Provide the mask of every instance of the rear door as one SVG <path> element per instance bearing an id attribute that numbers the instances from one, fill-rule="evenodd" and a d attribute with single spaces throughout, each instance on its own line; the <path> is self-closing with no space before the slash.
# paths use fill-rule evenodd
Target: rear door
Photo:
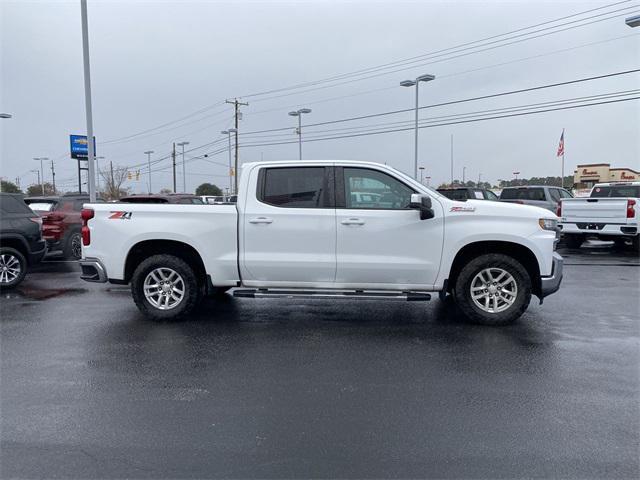
<path id="1" fill-rule="evenodd" d="M 335 279 L 336 265 L 336 229 L 333 186 L 333 167 L 320 166 L 288 167 L 273 166 L 252 170 L 250 175 L 258 177 L 249 181 L 249 185 L 255 185 L 254 191 L 247 193 L 241 217 L 242 227 L 242 271 L 244 283 L 249 286 L 263 285 L 268 286 L 330 286 Z"/>

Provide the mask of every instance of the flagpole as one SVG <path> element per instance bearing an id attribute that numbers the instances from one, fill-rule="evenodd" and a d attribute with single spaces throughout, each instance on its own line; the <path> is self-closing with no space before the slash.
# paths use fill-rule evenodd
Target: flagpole
<path id="1" fill-rule="evenodd" d="M 565 154 L 565 148 L 564 143 L 565 145 L 564 138 L 564 129 L 563 127 L 562 139 L 563 137 L 563 142 L 562 161 L 562 168 L 561 183 L 561 187 L 564 188 L 564 174 Z"/>

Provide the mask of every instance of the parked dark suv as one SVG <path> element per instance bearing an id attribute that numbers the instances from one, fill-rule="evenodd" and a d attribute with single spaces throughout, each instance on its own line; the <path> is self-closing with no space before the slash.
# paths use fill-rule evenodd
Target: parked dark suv
<path id="1" fill-rule="evenodd" d="M 448 198 L 454 200 L 461 200 L 474 199 L 499 201 L 499 199 L 497 195 L 491 191 L 483 188 L 465 187 L 453 187 L 451 188 L 439 188 L 437 191 Z"/>
<path id="2" fill-rule="evenodd" d="M 43 236 L 47 243 L 48 251 L 62 251 L 66 258 L 75 259 L 81 259 L 81 231 L 82 221 L 80 215 L 83 204 L 91 201 L 87 195 L 66 195 L 62 196 L 38 197 L 29 197 L 24 199 L 28 206 L 42 217 L 43 225 Z"/>
<path id="3" fill-rule="evenodd" d="M 22 195 L 16 194 L 0 193 L 0 289 L 7 289 L 15 287 L 24 279 L 28 266 L 40 262 L 46 251 L 46 244 L 42 237 L 42 219 L 24 203 Z"/>

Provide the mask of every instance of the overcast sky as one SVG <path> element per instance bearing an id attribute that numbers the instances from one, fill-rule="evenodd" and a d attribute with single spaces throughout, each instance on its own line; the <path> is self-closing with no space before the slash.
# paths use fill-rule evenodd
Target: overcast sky
<path id="1" fill-rule="evenodd" d="M 94 123 L 98 154 L 122 167 L 146 162 L 145 150 L 154 150 L 153 159 L 168 156 L 172 142 L 189 141 L 188 150 L 217 140 L 221 142 L 187 153 L 187 190 L 209 180 L 223 187 L 228 184 L 226 143 L 219 131 L 232 126 L 232 106 L 221 103 L 227 98 L 245 96 L 241 133 L 292 126 L 288 130 L 239 137 L 241 143 L 268 143 L 297 140 L 293 130 L 297 120 L 286 113 L 301 106 L 313 109 L 302 125 L 413 107 L 415 90 L 398 86 L 399 81 L 426 73 L 436 74 L 436 80 L 421 86 L 421 106 L 640 68 L 640 29 L 625 26 L 624 16 L 640 10 L 640 1 L 634 0 L 559 22 L 564 23 L 611 11 L 610 19 L 502 47 L 453 58 L 451 53 L 410 65 L 336 82 L 259 96 L 254 94 L 377 66 L 447 48 L 614 3 L 609 1 L 367 2 L 363 1 L 269 2 L 88 1 Z M 79 1 L 0 1 L 1 72 L 0 111 L 14 116 L 0 121 L 1 175 L 13 181 L 19 175 L 23 188 L 36 181 L 34 156 L 54 158 L 58 183 L 65 190 L 76 189 L 76 161 L 69 158 L 68 135 L 86 133 Z M 461 178 L 464 165 L 467 178 L 495 182 L 519 170 L 522 177 L 561 174 L 556 152 L 560 132 L 565 128 L 567 174 L 579 163 L 606 163 L 640 169 L 640 102 L 636 100 L 593 107 L 420 129 L 420 161 L 433 186 L 450 179 L 450 137 L 454 136 L 454 177 Z M 413 131 L 304 143 L 304 159 L 357 159 L 386 163 L 409 173 L 413 168 Z M 566 86 L 421 110 L 421 119 L 640 89 L 639 73 Z M 344 133 L 347 128 L 413 120 L 412 112 L 302 129 L 310 138 Z M 298 158 L 297 143 L 240 148 L 240 162 Z M 169 159 L 152 166 L 153 190 L 172 185 Z M 147 191 L 145 167 L 134 167 L 144 173 L 138 182 L 127 182 L 133 191 Z M 192 157 L 211 152 L 209 161 Z M 600 16 L 564 28 L 604 18 Z M 179 166 L 178 186 L 183 185 Z"/>

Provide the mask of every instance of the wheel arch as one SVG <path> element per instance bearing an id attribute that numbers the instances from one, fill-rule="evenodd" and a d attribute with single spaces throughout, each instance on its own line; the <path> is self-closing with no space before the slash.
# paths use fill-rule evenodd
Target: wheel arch
<path id="1" fill-rule="evenodd" d="M 29 250 L 28 245 L 25 239 L 19 236 L 15 235 L 3 235 L 0 239 L 0 245 L 3 247 L 13 248 L 22 254 L 26 261 L 29 265 Z"/>
<path id="2" fill-rule="evenodd" d="M 536 256 L 532 250 L 522 244 L 506 241 L 477 241 L 466 245 L 457 252 L 454 258 L 450 271 L 450 275 L 446 282 L 447 290 L 450 291 L 455 284 L 460 272 L 466 263 L 472 259 L 485 254 L 502 254 L 510 256 L 521 263 L 531 278 L 532 292 L 538 296 L 540 292 L 541 279 L 539 264 Z"/>
<path id="3" fill-rule="evenodd" d="M 154 255 L 165 254 L 172 255 L 181 259 L 191 266 L 196 274 L 197 278 L 204 282 L 206 281 L 206 270 L 202 258 L 196 249 L 187 243 L 175 240 L 159 240 L 147 240 L 141 241 L 133 245 L 129 250 L 126 257 L 124 271 L 124 282 L 129 282 L 137 266 L 146 259 Z"/>

